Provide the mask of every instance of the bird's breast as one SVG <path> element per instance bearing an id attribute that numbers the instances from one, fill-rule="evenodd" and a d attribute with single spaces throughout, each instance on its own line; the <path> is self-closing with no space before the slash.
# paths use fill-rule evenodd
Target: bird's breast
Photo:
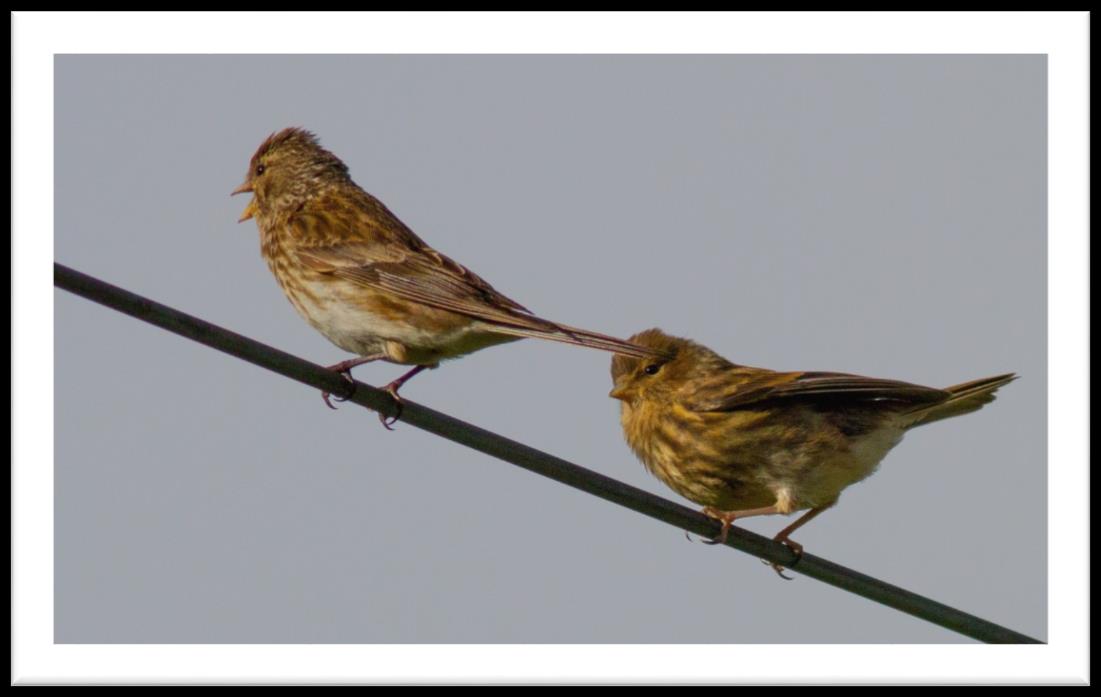
<path id="1" fill-rule="evenodd" d="M 699 504 L 727 510 L 771 505 L 775 497 L 758 479 L 759 459 L 737 447 L 738 425 L 729 418 L 718 418 L 713 414 L 703 414 L 691 411 L 678 404 L 653 404 L 644 400 L 633 404 L 625 402 L 621 408 L 621 419 L 627 443 L 651 473 L 680 495 Z"/>

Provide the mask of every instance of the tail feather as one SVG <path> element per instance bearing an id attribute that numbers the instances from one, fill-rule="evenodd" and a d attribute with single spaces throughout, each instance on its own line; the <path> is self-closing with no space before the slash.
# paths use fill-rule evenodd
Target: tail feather
<path id="1" fill-rule="evenodd" d="M 493 328 L 495 332 L 530 338 L 536 338 L 592 348 L 643 359 L 666 356 L 665 352 L 599 333 L 563 325 L 539 319 L 547 325 L 537 327 L 509 326 L 496 323 Z"/>
<path id="2" fill-rule="evenodd" d="M 1018 378 L 1017 374 L 1010 373 L 971 381 L 946 388 L 944 391 L 950 394 L 948 399 L 938 404 L 924 408 L 916 413 L 917 418 L 914 425 L 922 425 L 976 411 L 995 399 L 994 391 Z"/>

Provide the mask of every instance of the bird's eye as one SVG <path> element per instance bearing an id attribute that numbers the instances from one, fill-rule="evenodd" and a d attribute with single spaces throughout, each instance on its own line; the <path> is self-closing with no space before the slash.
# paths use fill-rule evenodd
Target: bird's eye
<path id="1" fill-rule="evenodd" d="M 256 166 L 255 172 L 256 176 L 259 176 L 263 174 L 266 170 L 266 166 L 264 164 L 260 164 Z"/>
<path id="2" fill-rule="evenodd" d="M 654 375 L 658 373 L 661 366 L 658 364 L 649 364 L 644 368 L 644 372 L 648 375 Z"/>

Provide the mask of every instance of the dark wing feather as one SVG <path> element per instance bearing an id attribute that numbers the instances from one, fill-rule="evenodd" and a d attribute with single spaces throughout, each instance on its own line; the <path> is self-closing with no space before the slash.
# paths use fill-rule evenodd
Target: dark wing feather
<path id="1" fill-rule="evenodd" d="M 896 402 L 903 408 L 924 406 L 944 402 L 950 395 L 945 391 L 904 382 L 831 372 L 795 372 L 785 373 L 769 371 L 750 377 L 725 393 L 704 395 L 692 405 L 696 411 L 730 411 L 757 406 L 767 402 L 793 400 L 824 401 L 847 404 L 885 401 Z"/>

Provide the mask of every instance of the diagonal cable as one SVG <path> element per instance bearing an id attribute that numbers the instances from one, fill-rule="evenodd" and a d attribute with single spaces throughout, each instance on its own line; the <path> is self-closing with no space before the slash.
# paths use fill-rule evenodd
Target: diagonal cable
<path id="1" fill-rule="evenodd" d="M 55 262 L 54 283 L 60 288 L 185 337 L 388 416 L 398 416 L 397 405 L 388 393 L 361 382 L 350 383 L 333 371 L 97 279 Z M 713 539 L 719 533 L 719 524 L 713 519 L 684 506 L 415 403 L 403 399 L 401 421 L 690 532 Z M 735 527 L 730 530 L 726 545 L 975 639 L 989 643 L 1042 643 L 1038 640 L 808 553 L 797 558 L 788 547 L 752 532 Z"/>

